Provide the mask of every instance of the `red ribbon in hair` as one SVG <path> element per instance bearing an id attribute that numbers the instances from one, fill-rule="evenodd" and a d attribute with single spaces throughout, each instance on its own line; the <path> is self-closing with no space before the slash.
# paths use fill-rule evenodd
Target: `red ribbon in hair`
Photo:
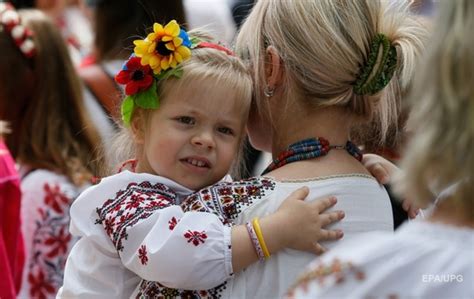
<path id="1" fill-rule="evenodd" d="M 201 43 L 197 44 L 196 48 L 211 48 L 225 52 L 227 55 L 231 56 L 235 56 L 234 52 L 233 52 L 229 49 L 225 47 L 214 43 L 206 42 L 199 42 Z"/>

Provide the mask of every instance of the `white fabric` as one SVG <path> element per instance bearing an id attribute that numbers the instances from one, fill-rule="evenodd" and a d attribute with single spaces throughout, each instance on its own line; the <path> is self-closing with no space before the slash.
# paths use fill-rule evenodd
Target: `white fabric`
<path id="1" fill-rule="evenodd" d="M 177 204 L 192 191 L 168 179 L 150 174 L 140 174 L 124 171 L 118 174 L 103 179 L 99 184 L 88 189 L 75 201 L 71 209 L 71 234 L 81 237 L 72 250 L 66 265 L 64 285 L 56 298 L 129 298 L 137 286 L 141 278 L 157 281 L 166 286 L 193 289 L 204 289 L 213 287 L 225 281 L 232 274 L 230 228 L 222 224 L 218 217 L 212 214 L 195 212 L 184 213 L 179 206 L 175 205 L 156 210 L 147 217 L 138 219 L 138 223 L 126 229 L 128 236 L 120 240 L 123 246 L 120 255 L 101 224 L 95 224 L 99 217 L 95 209 L 101 207 L 109 200 L 116 200 L 120 194 L 129 194 L 132 186 L 148 182 L 152 185 L 162 184 L 172 189 L 178 195 Z M 205 232 L 207 237 L 202 244 L 194 244 L 183 236 L 189 231 Z M 147 251 L 147 258 L 144 262 L 137 253 L 143 246 Z M 153 199 L 147 191 L 154 190 L 150 187 L 137 196 Z M 172 218 L 178 219 L 177 223 L 172 230 L 169 223 Z M 133 208 L 123 211 L 128 212 L 134 212 Z"/>
<path id="2" fill-rule="evenodd" d="M 216 38 L 219 41 L 227 42 L 229 44 L 233 41 L 236 31 L 236 27 L 234 22 L 232 16 L 229 4 L 227 1 L 221 0 L 184 0 L 183 4 L 185 9 L 186 17 L 188 21 L 190 29 L 203 28 L 207 31 L 211 32 Z"/>
<path id="3" fill-rule="evenodd" d="M 316 269 L 320 263 L 324 265 L 331 265 L 336 258 L 344 264 L 352 263 L 354 270 L 343 267 L 342 273 L 345 280 L 339 283 L 335 283 L 333 274 L 329 275 L 324 279 L 324 285 L 320 284 L 318 278 L 302 283 L 294 290 L 292 298 L 430 298 L 458 298 L 474 298 L 474 229 L 462 228 L 425 221 L 412 221 L 399 228 L 394 235 L 385 233 L 371 233 L 352 240 L 335 248 L 327 253 L 318 261 L 313 262 L 307 270 Z M 354 271 L 361 273 L 358 279 L 353 275 Z"/>
<path id="4" fill-rule="evenodd" d="M 337 197 L 338 202 L 333 209 L 344 210 L 346 217 L 340 222 L 330 228 L 342 229 L 344 233 L 343 241 L 322 243 L 326 248 L 330 249 L 339 243 L 344 243 L 364 232 L 377 231 L 393 232 L 393 220 L 390 200 L 384 188 L 377 183 L 373 178 L 363 175 L 345 175 L 343 176 L 333 176 L 310 180 L 288 181 L 277 182 L 274 192 L 269 193 L 267 197 L 242 211 L 236 220 L 236 224 L 243 224 L 251 220 L 255 217 L 260 217 L 275 212 L 287 196 L 299 187 L 306 186 L 310 188 L 309 200 L 333 195 Z M 273 255 L 267 261 L 251 265 L 242 272 L 236 273 L 234 278 L 230 280 L 222 298 L 281 298 L 303 269 L 316 257 L 312 254 L 289 249 L 285 249 Z"/>
<path id="5" fill-rule="evenodd" d="M 21 182 L 22 199 L 21 212 L 22 230 L 25 248 L 25 266 L 22 278 L 22 286 L 18 298 L 53 298 L 62 283 L 64 263 L 75 239 L 70 237 L 68 232 L 69 218 L 69 209 L 74 199 L 78 196 L 82 189 L 74 185 L 64 176 L 48 170 L 35 170 L 28 174 Z M 24 176 L 27 169 L 21 167 L 20 172 Z"/>

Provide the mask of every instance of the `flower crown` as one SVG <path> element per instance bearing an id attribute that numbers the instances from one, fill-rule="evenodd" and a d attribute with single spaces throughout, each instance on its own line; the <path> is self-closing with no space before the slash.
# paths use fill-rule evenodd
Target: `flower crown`
<path id="1" fill-rule="evenodd" d="M 5 30 L 12 38 L 15 44 L 26 58 L 32 58 L 36 53 L 35 49 L 35 45 L 32 38 L 33 34 L 28 28 L 21 24 L 21 19 L 18 13 L 15 9 L 10 3 L 6 3 L 0 2 L 0 31 Z"/>
<path id="2" fill-rule="evenodd" d="M 172 77 L 181 78 L 183 70 L 179 67 L 182 62 L 190 58 L 192 54 L 191 50 L 195 48 L 213 48 L 222 51 L 231 56 L 236 56 L 228 49 L 219 45 L 207 42 L 202 42 L 196 38 L 190 38 L 187 32 L 182 29 L 175 20 L 171 20 L 164 28 L 161 24 L 155 23 L 153 27 L 153 32 L 149 34 L 144 40 L 134 40 L 134 52 L 124 64 L 121 71 L 115 77 L 116 82 L 125 86 L 125 93 L 127 96 L 124 100 L 121 107 L 122 119 L 125 125 L 129 125 L 134 110 L 136 106 L 146 109 L 157 109 L 159 106 L 159 99 L 156 85 L 158 81 Z"/>

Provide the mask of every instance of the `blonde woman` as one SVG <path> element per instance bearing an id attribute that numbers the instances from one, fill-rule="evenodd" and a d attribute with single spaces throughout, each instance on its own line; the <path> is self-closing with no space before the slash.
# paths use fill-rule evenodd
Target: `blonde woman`
<path id="1" fill-rule="evenodd" d="M 393 232 L 392 209 L 386 192 L 360 163 L 361 154 L 349 139 L 351 129 L 372 118 L 377 119 L 383 133 L 398 117 L 400 93 L 411 80 L 416 59 L 423 47 L 422 40 L 427 33 L 414 17 L 409 14 L 408 9 L 390 1 L 276 0 L 260 0 L 256 5 L 244 24 L 237 38 L 237 50 L 249 64 L 254 81 L 255 96 L 247 128 L 252 145 L 261 150 L 271 152 L 274 160 L 262 176 L 223 186 L 219 185 L 204 189 L 189 197 L 181 206 L 186 210 L 211 208 L 234 224 L 248 224 L 250 235 L 253 227 L 257 232 L 258 242 L 254 242 L 255 255 L 266 262 L 250 265 L 242 272 L 228 277 L 227 283 L 211 293 L 226 298 L 277 298 L 283 296 L 303 268 L 314 258 L 314 254 L 288 249 L 276 253 L 269 258 L 269 252 L 261 251 L 267 247 L 266 239 L 272 232 L 258 229 L 258 219 L 277 210 L 287 195 L 303 186 L 309 186 L 311 199 L 332 195 L 338 198 L 337 208 L 345 211 L 345 219 L 331 227 L 343 230 L 346 240 L 369 231 Z M 158 284 L 143 281 L 140 286 L 140 294 L 147 296 L 170 293 Z M 334 241 L 323 244 L 327 249 L 335 246 Z M 315 251 L 324 251 L 323 246 L 315 245 Z M 323 234 L 330 234 L 323 228 Z"/>
<path id="2" fill-rule="evenodd" d="M 54 297 L 63 279 L 64 263 L 74 240 L 69 233 L 69 207 L 84 187 L 89 185 L 92 177 L 100 167 L 96 149 L 100 142 L 99 136 L 86 114 L 79 80 L 75 72 L 65 44 L 56 26 L 42 12 L 35 10 L 23 10 L 18 12 L 8 4 L 0 3 L 0 51 L 0 118 L 9 122 L 12 133 L 5 136 L 5 142 L 20 168 L 22 199 L 21 215 L 26 254 L 25 268 L 23 274 L 22 287 L 18 298 L 49 298 Z M 25 34 L 22 28 L 27 28 L 33 35 Z"/>
<path id="3" fill-rule="evenodd" d="M 417 221 L 406 224 L 394 236 L 390 234 L 374 234 L 355 239 L 337 248 L 312 264 L 289 293 L 291 298 L 383 298 L 472 298 L 474 294 L 472 283 L 474 279 L 474 209 L 473 205 L 474 179 L 474 90 L 472 81 L 474 77 L 474 38 L 470 31 L 474 24 L 474 3 L 469 0 L 443 1 L 433 40 L 412 96 L 412 118 L 410 122 L 415 132 L 402 165 L 405 173 L 399 188 L 414 197 L 420 206 L 425 207 L 433 203 L 434 196 L 444 190 L 438 200 L 431 216 L 425 221 Z"/>

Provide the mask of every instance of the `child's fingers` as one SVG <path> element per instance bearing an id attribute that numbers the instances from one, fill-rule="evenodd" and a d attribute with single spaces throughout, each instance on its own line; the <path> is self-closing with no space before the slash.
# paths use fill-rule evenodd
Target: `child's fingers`
<path id="1" fill-rule="evenodd" d="M 343 237 L 344 234 L 343 234 L 342 230 L 331 230 L 321 229 L 320 236 L 321 237 L 320 240 L 328 241 L 333 240 L 337 240 Z"/>
<path id="2" fill-rule="evenodd" d="M 332 196 L 326 198 L 317 200 L 312 203 L 314 206 L 318 211 L 320 213 L 324 212 L 324 211 L 333 206 L 337 203 L 337 201 L 336 197 Z"/>
<path id="3" fill-rule="evenodd" d="M 404 211 L 408 213 L 410 209 L 411 203 L 411 201 L 407 199 L 404 199 L 402 203 L 402 207 Z"/>
<path id="4" fill-rule="evenodd" d="M 409 210 L 408 213 L 409 218 L 412 219 L 416 218 L 418 216 L 420 209 L 412 206 Z"/>
<path id="5" fill-rule="evenodd" d="M 296 200 L 300 200 L 304 201 L 308 195 L 309 193 L 309 188 L 305 186 L 304 186 L 292 192 L 287 198 L 287 199 Z"/>
<path id="6" fill-rule="evenodd" d="M 320 215 L 321 226 L 324 227 L 330 224 L 340 220 L 344 218 L 345 217 L 345 213 L 342 211 L 336 211 L 332 212 L 329 212 L 321 214 Z"/>
<path id="7" fill-rule="evenodd" d="M 367 166 L 376 162 L 374 161 L 380 161 L 379 156 L 378 156 L 374 154 L 364 154 L 362 158 L 362 163 L 365 167 L 369 167 Z"/>
<path id="8" fill-rule="evenodd" d="M 313 249 L 315 254 L 320 255 L 326 252 L 327 250 L 327 249 L 323 247 L 323 246 L 318 243 L 313 243 Z"/>
<path id="9" fill-rule="evenodd" d="M 375 164 L 368 168 L 368 169 L 371 173 L 377 180 L 380 184 L 387 184 L 389 181 L 389 175 L 385 168 L 379 163 L 375 163 Z"/>

